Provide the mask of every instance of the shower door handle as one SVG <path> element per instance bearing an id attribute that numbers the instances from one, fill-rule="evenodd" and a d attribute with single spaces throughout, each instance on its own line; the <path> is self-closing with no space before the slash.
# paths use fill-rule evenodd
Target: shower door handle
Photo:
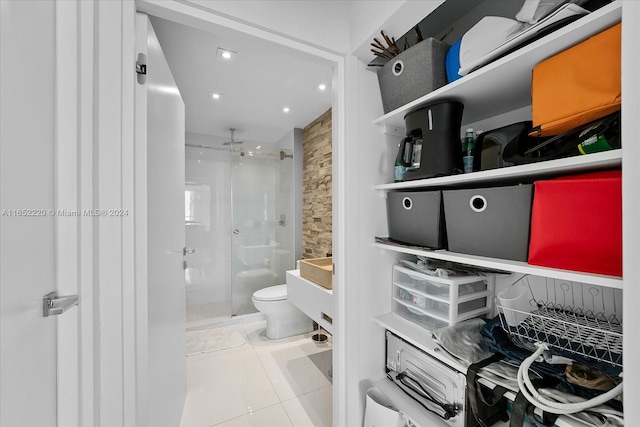
<path id="1" fill-rule="evenodd" d="M 196 252 L 196 250 L 195 248 L 191 248 L 183 247 L 183 256 L 185 256 L 189 254 L 192 254 Z M 185 270 L 189 267 L 188 266 L 186 259 L 183 258 L 183 270 Z"/>
<path id="2" fill-rule="evenodd" d="M 234 235 L 238 235 L 240 233 L 239 229 L 234 229 L 233 232 Z"/>

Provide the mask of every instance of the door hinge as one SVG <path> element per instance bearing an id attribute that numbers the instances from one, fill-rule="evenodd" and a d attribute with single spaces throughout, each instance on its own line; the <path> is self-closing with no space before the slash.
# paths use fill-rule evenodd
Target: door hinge
<path id="1" fill-rule="evenodd" d="M 147 58 L 145 54 L 139 53 L 137 57 L 136 64 L 136 73 L 137 73 L 136 77 L 138 84 L 143 85 L 146 83 L 147 77 Z"/>
<path id="2" fill-rule="evenodd" d="M 147 65 L 143 63 L 137 62 L 136 63 L 136 73 L 142 75 L 146 75 L 147 73 Z"/>

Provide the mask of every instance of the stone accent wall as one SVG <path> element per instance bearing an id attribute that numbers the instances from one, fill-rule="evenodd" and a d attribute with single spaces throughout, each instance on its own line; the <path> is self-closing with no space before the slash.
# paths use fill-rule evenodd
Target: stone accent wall
<path id="1" fill-rule="evenodd" d="M 304 259 L 325 257 L 328 253 L 332 253 L 332 124 L 331 108 L 303 129 L 303 196 L 302 251 Z"/>

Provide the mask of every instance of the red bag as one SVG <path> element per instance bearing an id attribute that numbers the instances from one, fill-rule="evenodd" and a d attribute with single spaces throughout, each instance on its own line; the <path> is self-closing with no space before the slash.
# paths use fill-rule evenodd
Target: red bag
<path id="1" fill-rule="evenodd" d="M 528 262 L 534 265 L 622 277 L 622 198 L 621 171 L 617 170 L 564 177 L 552 180 L 538 181 L 534 183 L 534 196 L 531 219 L 531 226 Z"/>

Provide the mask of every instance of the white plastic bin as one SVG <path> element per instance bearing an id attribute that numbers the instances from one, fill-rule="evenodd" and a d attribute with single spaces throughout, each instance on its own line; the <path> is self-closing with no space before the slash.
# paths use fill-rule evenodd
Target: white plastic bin
<path id="1" fill-rule="evenodd" d="M 377 387 L 370 387 L 366 393 L 366 405 L 365 412 L 364 427 L 376 427 L 397 426 L 400 416 L 399 412 L 390 401 L 388 397 L 383 394 Z"/>

